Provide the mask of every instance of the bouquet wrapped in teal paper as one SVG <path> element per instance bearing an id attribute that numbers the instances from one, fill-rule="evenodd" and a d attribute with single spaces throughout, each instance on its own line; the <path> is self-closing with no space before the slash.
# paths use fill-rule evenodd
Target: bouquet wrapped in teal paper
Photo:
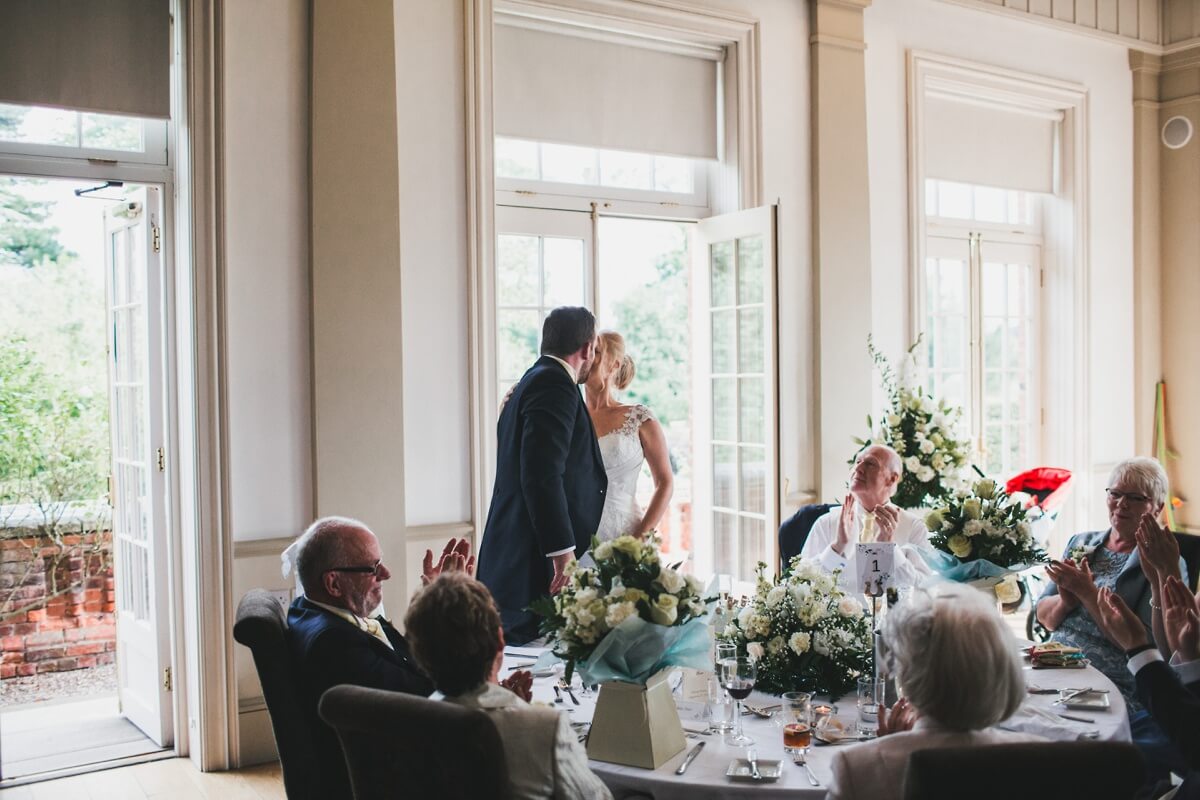
<path id="1" fill-rule="evenodd" d="M 649 677 L 666 666 L 684 666 L 702 669 L 711 668 L 710 644 L 705 605 L 698 580 L 660 564 L 658 542 L 625 535 L 604 543 L 594 539 L 590 551 L 595 566 L 569 565 L 569 580 L 556 596 L 539 599 L 530 608 L 544 617 L 540 631 L 547 636 L 554 655 L 567 662 L 568 678 L 577 666 L 586 683 L 617 681 L 644 684 Z"/>
<path id="2" fill-rule="evenodd" d="M 1011 499 L 992 479 L 981 479 L 974 484 L 969 492 L 961 492 L 935 506 L 925 517 L 926 526 L 930 532 L 929 541 L 934 551 L 921 553 L 931 568 L 947 579 L 958 582 L 991 585 L 998 583 L 1009 574 L 1022 571 L 1047 560 L 1047 554 L 1035 541 L 1022 503 Z"/>

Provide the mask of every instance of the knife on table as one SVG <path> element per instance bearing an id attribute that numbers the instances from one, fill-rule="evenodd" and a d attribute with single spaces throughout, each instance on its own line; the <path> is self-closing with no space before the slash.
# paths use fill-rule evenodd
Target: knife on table
<path id="1" fill-rule="evenodd" d="M 680 765 L 676 770 L 676 775 L 683 775 L 688 767 L 704 747 L 706 742 L 699 742 L 689 751 Z"/>

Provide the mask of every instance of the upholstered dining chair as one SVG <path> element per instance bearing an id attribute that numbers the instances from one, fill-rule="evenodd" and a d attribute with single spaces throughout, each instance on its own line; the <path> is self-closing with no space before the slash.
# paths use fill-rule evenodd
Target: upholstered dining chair
<path id="1" fill-rule="evenodd" d="M 388 691 L 340 684 L 324 692 L 318 707 L 320 717 L 336 730 L 346 758 L 355 800 L 406 800 L 410 798 L 438 798 L 442 800 L 507 800 L 511 797 L 504 749 L 496 728 L 485 713 L 452 704 Z"/>
<path id="2" fill-rule="evenodd" d="M 974 800 L 1061 800 L 1068 797 L 1092 800 L 1130 800 L 1144 781 L 1144 766 L 1138 750 L 1129 743 L 1090 742 L 1034 742 L 955 748 L 934 748 L 916 751 L 910 755 L 904 785 L 904 800 L 959 800 L 968 796 Z"/>
<path id="3" fill-rule="evenodd" d="M 781 574 L 786 574 L 790 571 L 789 566 L 791 559 L 800 554 L 815 522 L 837 504 L 809 504 L 802 507 L 781 524 L 778 535 Z"/>
<path id="4" fill-rule="evenodd" d="M 253 589 L 246 593 L 238 605 L 233 632 L 235 640 L 251 650 L 264 695 L 281 764 L 286 793 L 289 800 L 318 800 L 320 782 L 316 767 L 314 737 L 309 720 L 299 711 L 295 681 L 285 635 L 287 624 L 286 608 L 280 599 L 261 589 Z"/>

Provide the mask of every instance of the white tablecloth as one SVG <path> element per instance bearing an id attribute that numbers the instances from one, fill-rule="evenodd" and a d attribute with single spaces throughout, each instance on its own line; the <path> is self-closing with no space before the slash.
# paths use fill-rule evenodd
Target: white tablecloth
<path id="1" fill-rule="evenodd" d="M 831 763 L 837 748 L 859 745 L 814 746 L 809 749 L 808 762 L 822 786 L 811 786 L 802 768 L 793 764 L 783 752 L 781 720 L 744 715 L 743 724 L 746 734 L 754 738 L 759 759 L 783 760 L 783 774 L 776 783 L 735 783 L 724 775 L 732 759 L 745 758 L 746 748 L 729 746 L 717 735 L 688 736 L 685 750 L 654 771 L 592 760 L 589 764 L 613 792 L 616 799 L 649 795 L 654 800 L 696 800 L 767 795 L 783 798 L 824 798 L 831 775 Z M 1025 730 L 1054 739 L 1073 740 L 1092 730 L 1103 740 L 1130 741 L 1130 731 L 1124 701 L 1113 683 L 1092 667 L 1081 670 L 1034 670 L 1025 669 L 1027 684 L 1045 688 L 1108 688 L 1111 708 L 1105 711 L 1067 711 L 1072 715 L 1094 720 L 1094 724 L 1075 722 L 1058 717 L 1053 695 L 1030 695 L 1021 711 L 1005 724 L 1005 728 Z M 553 686 L 557 678 L 535 678 L 533 700 L 561 708 L 575 723 L 591 720 L 597 693 L 581 694 L 577 677 L 574 692 L 581 705 L 575 706 L 564 692 L 562 704 L 556 703 Z M 702 722 L 693 718 L 702 705 L 679 701 L 679 715 L 685 729 L 701 727 Z M 839 717 L 848 728 L 853 728 L 856 712 L 853 695 L 838 701 Z M 682 777 L 673 774 L 687 752 L 700 740 L 707 744 Z M 754 693 L 747 702 L 753 705 L 777 705 L 778 698 Z M 503 675 L 511 674 L 508 668 L 515 664 L 529 662 L 528 658 L 506 656 Z"/>

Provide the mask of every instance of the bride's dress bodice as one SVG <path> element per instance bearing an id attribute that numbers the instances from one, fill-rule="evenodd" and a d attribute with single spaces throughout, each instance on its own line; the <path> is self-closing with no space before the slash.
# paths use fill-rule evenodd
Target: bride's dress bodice
<path id="1" fill-rule="evenodd" d="M 643 513 L 636 500 L 636 489 L 644 458 L 644 454 L 639 435 L 639 428 L 652 415 L 646 406 L 635 405 L 630 408 L 622 425 L 615 430 L 600 437 L 598 441 L 608 481 L 605 502 L 597 534 L 600 540 L 609 540 L 625 534 L 636 533 L 635 529 L 641 521 Z"/>

